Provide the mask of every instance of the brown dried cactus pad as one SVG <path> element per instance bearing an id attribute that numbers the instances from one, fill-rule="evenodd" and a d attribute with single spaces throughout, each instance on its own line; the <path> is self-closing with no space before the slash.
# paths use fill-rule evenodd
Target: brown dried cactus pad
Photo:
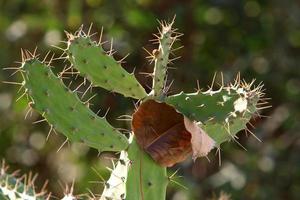
<path id="1" fill-rule="evenodd" d="M 153 100 L 148 100 L 140 105 L 137 111 L 133 114 L 132 127 L 134 133 L 138 144 L 143 149 L 159 164 L 162 166 L 166 166 L 170 167 L 179 162 L 183 161 L 189 154 L 190 156 L 192 150 L 191 145 L 191 134 L 185 128 L 183 115 L 177 112 L 173 107 L 168 105 L 164 103 L 160 103 Z"/>

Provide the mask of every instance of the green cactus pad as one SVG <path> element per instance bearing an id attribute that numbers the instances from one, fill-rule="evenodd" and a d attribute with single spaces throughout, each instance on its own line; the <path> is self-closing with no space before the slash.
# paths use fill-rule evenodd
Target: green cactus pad
<path id="1" fill-rule="evenodd" d="M 147 94 L 144 89 L 139 83 L 135 77 L 133 73 L 129 73 L 111 56 L 106 53 L 101 46 L 92 41 L 90 37 L 86 36 L 69 36 L 68 47 L 66 51 L 68 55 L 68 58 L 75 68 L 79 71 L 81 75 L 85 77 L 92 82 L 95 86 L 99 86 L 106 89 L 110 91 L 117 92 L 127 97 L 131 97 L 137 99 L 141 99 L 147 96 Z"/>
<path id="2" fill-rule="evenodd" d="M 246 128 L 246 125 L 257 110 L 257 103 L 261 95 L 261 93 L 256 89 L 251 90 L 250 85 L 246 84 L 241 85 L 237 83 L 235 86 L 223 87 L 216 91 L 209 90 L 205 92 L 199 92 L 186 94 L 182 92 L 176 95 L 170 96 L 165 99 L 166 103 L 173 106 L 177 111 L 183 114 L 190 119 L 202 123 L 201 126 L 206 133 L 215 140 L 217 146 L 224 142 L 233 138 L 237 132 Z"/>
<path id="3" fill-rule="evenodd" d="M 119 151 L 125 149 L 128 145 L 127 138 L 109 124 L 105 118 L 99 117 L 80 101 L 77 95 L 66 88 L 61 80 L 55 76 L 48 66 L 34 58 L 25 61 L 22 66 L 24 82 L 26 90 L 32 101 L 31 106 L 40 113 L 47 119 L 48 123 L 52 125 L 54 129 L 64 134 L 69 139 L 72 141 L 81 141 L 85 143 L 89 146 L 97 149 L 100 151 Z"/>
<path id="4" fill-rule="evenodd" d="M 138 145 L 134 138 L 130 146 L 128 152 L 128 156 L 130 160 L 128 175 L 126 185 L 126 200 L 165 200 L 166 196 L 166 191 L 167 185 L 169 181 L 167 176 L 165 167 L 161 167 L 155 163 L 155 162 L 147 153 L 140 149 Z"/>

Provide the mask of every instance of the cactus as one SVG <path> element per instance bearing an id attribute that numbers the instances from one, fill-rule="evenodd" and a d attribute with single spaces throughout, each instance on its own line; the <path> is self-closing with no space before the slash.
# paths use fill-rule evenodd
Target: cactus
<path id="1" fill-rule="evenodd" d="M 106 121 L 105 117 L 101 118 L 90 110 L 82 103 L 74 92 L 69 91 L 57 77 L 51 72 L 50 67 L 39 61 L 34 56 L 31 58 L 25 59 L 21 68 L 23 70 L 24 86 L 29 97 L 32 101 L 29 105 L 37 110 L 48 122 L 54 129 L 65 134 L 67 138 L 73 141 L 81 141 L 86 144 L 101 151 L 107 151 L 111 150 L 115 151 L 119 151 L 126 148 L 128 144 L 126 137 L 114 128 Z"/>
<path id="2" fill-rule="evenodd" d="M 141 151 L 138 145 L 135 140 L 133 140 L 128 151 L 129 158 L 132 162 L 128 172 L 128 176 L 126 188 L 127 189 L 126 194 L 126 199 L 157 199 L 165 199 L 167 185 L 169 181 L 167 176 L 165 167 L 161 167 L 154 162 L 148 154 L 143 151 Z"/>
<path id="3" fill-rule="evenodd" d="M 2 166 L 0 170 L 0 199 L 4 199 L 15 200 L 19 199 L 34 200 L 47 200 L 50 198 L 50 194 L 46 194 L 48 193 L 44 190 L 44 186 L 43 188 L 40 192 L 36 192 L 36 188 L 34 186 L 34 182 L 36 178 L 36 176 L 32 176 L 32 174 L 21 176 L 23 177 L 17 177 L 18 171 L 16 171 L 10 174 L 7 172 L 9 167 L 5 165 L 5 163 L 3 160 L 2 165 Z"/>
<path id="4" fill-rule="evenodd" d="M 161 22 L 161 28 L 159 32 L 159 35 L 155 35 L 156 37 L 154 40 L 154 42 L 159 44 L 158 49 L 154 49 L 152 53 L 147 52 L 151 55 L 149 57 L 155 64 L 153 74 L 152 73 L 153 79 L 152 90 L 150 94 L 157 98 L 159 98 L 162 94 L 164 90 L 166 82 L 167 68 L 168 63 L 169 65 L 170 59 L 169 61 L 169 56 L 172 50 L 172 46 L 173 44 L 181 34 L 180 34 L 175 31 L 177 30 L 172 28 L 173 22 L 174 24 L 175 17 L 174 17 L 171 23 Z"/>
<path id="5" fill-rule="evenodd" d="M 21 85 L 25 88 L 25 93 L 31 101 L 30 106 L 41 114 L 45 119 L 39 121 L 48 121 L 52 129 L 61 132 L 71 141 L 81 141 L 87 145 L 102 151 L 110 151 L 121 152 L 119 160 L 111 171 L 111 177 L 104 184 L 101 200 L 115 199 L 138 200 L 163 200 L 166 196 L 166 187 L 173 177 L 168 177 L 166 168 L 180 162 L 192 154 L 194 159 L 205 156 L 215 147 L 219 149 L 221 144 L 230 140 L 236 141 L 236 135 L 239 131 L 244 129 L 248 130 L 246 125 L 254 114 L 258 114 L 259 105 L 266 105 L 263 98 L 262 85 L 253 88 L 254 80 L 249 84 L 237 77 L 235 83 L 225 86 L 222 80 L 219 90 L 213 90 L 213 83 L 210 89 L 203 93 L 200 89 L 194 93 L 181 93 L 169 96 L 167 92 L 166 80 L 168 64 L 173 60 L 168 57 L 173 50 L 172 45 L 180 35 L 172 27 L 174 19 L 170 23 L 162 22 L 160 31 L 155 41 L 159 47 L 151 53 L 147 51 L 150 55 L 151 60 L 154 64 L 152 91 L 148 94 L 132 74 L 128 73 L 112 56 L 112 49 L 107 52 L 103 51 L 101 40 L 97 42 L 93 41 L 89 33 L 90 29 L 86 35 L 81 27 L 75 34 L 67 33 L 67 47 L 63 49 L 63 55 L 59 58 L 68 59 L 72 66 L 71 73 L 80 74 L 94 86 L 102 87 L 110 91 L 117 92 L 126 97 L 138 99 L 140 103 L 132 118 L 132 132 L 128 138 L 108 123 L 104 117 L 99 117 L 88 108 L 88 102 L 82 102 L 74 91 L 70 91 L 64 84 L 51 70 L 51 60 L 48 62 L 39 60 L 35 52 L 22 51 L 23 61 L 19 70 L 24 80 Z M 5 182 L 0 191 L 0 195 L 8 195 L 2 188 L 7 188 Z M 68 68 L 63 71 L 60 76 L 67 72 Z M 0 180 L 5 180 L 3 173 Z"/>
<path id="6" fill-rule="evenodd" d="M 20 177 L 18 177 L 18 171 L 11 173 L 8 172 L 9 166 L 5 165 L 5 161 L 2 161 L 2 165 L 0 169 L 0 199 L 11 200 L 50 200 L 52 196 L 51 197 L 51 193 L 48 193 L 45 189 L 47 185 L 48 182 L 45 182 L 44 186 L 42 188 L 38 193 L 37 191 L 34 183 L 37 176 L 38 175 L 32 175 L 32 172 L 27 175 L 23 175 Z M 68 190 L 66 191 L 62 199 L 60 200 L 74 200 L 77 198 L 72 194 L 73 190 L 73 186 Z"/>
<path id="7" fill-rule="evenodd" d="M 124 69 L 120 66 L 120 62 L 118 62 L 113 58 L 111 54 L 113 54 L 111 49 L 108 54 L 105 52 L 101 46 L 101 40 L 97 43 L 91 40 L 88 33 L 87 36 L 81 29 L 74 35 L 67 33 L 68 41 L 68 46 L 65 52 L 68 56 L 69 60 L 72 64 L 80 73 L 83 76 L 90 80 L 96 86 L 102 87 L 107 90 L 120 93 L 126 97 L 130 97 L 138 99 L 141 99 L 147 96 L 147 95 L 144 89 L 135 78 L 133 73 L 130 74 Z"/>
<path id="8" fill-rule="evenodd" d="M 251 88 L 254 81 L 249 84 L 240 81 L 239 74 L 234 84 L 227 86 L 222 85 L 219 90 L 214 91 L 210 89 L 204 92 L 198 91 L 194 93 L 186 93 L 182 92 L 175 95 L 166 97 L 165 102 L 175 107 L 176 110 L 191 119 L 201 123 L 203 128 L 216 143 L 217 146 L 226 141 L 231 139 L 235 139 L 235 134 L 244 129 L 247 130 L 246 124 L 249 122 L 252 116 L 257 110 L 256 106 L 260 98 L 263 94 L 260 90 L 262 89 L 262 85 L 252 89 Z"/>

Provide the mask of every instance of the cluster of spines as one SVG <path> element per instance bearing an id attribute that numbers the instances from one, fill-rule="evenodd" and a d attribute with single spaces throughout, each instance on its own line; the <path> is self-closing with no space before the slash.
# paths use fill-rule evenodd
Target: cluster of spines
<path id="1" fill-rule="evenodd" d="M 218 90 L 213 90 L 214 81 L 208 90 L 203 92 L 199 87 L 195 93 L 186 93 L 182 92 L 178 94 L 172 95 L 164 98 L 163 101 L 173 106 L 181 113 L 193 120 L 204 122 L 208 120 L 219 118 L 223 120 L 226 118 L 224 116 L 233 116 L 240 110 L 234 110 L 239 108 L 234 106 L 235 100 L 240 98 L 246 100 L 246 105 L 254 105 L 256 110 L 259 110 L 270 107 L 268 106 L 259 107 L 260 105 L 268 105 L 267 98 L 263 98 L 264 96 L 263 90 L 263 86 L 264 85 L 260 84 L 252 89 L 253 84 L 254 86 L 255 79 L 249 84 L 244 80 L 241 81 L 238 74 L 234 84 L 230 83 L 226 87 L 223 82 Z M 244 109 L 242 113 L 258 114 L 258 112 L 254 112 L 249 110 L 250 109 Z M 221 115 L 223 117 L 218 117 Z M 228 107 L 225 106 L 228 104 Z"/>
<path id="2" fill-rule="evenodd" d="M 36 192 L 35 184 L 34 183 L 37 177 L 36 174 L 34 177 L 31 172 L 27 175 L 24 175 L 20 177 L 16 177 L 18 176 L 18 171 L 16 171 L 12 173 L 8 173 L 9 166 L 8 168 L 7 164 L 6 166 L 4 161 L 2 161 L 2 165 L 0 169 L 0 199 L 19 200 L 17 199 L 24 200 L 49 200 L 52 194 L 48 194 L 46 190 L 45 190 L 47 183 L 47 181 L 44 185 L 40 192 Z"/>
<path id="3" fill-rule="evenodd" d="M 49 200 L 54 198 L 59 199 L 51 194 L 47 192 L 46 188 L 49 181 L 46 181 L 39 192 L 36 191 L 35 181 L 38 175 L 33 175 L 31 172 L 27 175 L 19 176 L 19 170 L 15 171 L 11 173 L 8 172 L 9 166 L 5 164 L 5 162 L 3 159 L 0 171 L 0 199 L 17 200 Z M 97 200 L 89 195 L 84 194 L 82 195 L 73 195 L 73 191 L 74 185 L 72 184 L 71 188 L 66 185 L 64 195 L 60 200 L 74 200 L 78 199 L 77 196 L 87 196 L 87 199 L 92 200 Z"/>

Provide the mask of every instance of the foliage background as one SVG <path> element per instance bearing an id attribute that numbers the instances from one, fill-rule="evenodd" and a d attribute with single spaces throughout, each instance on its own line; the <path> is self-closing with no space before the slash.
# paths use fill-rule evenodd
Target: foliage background
<path id="1" fill-rule="evenodd" d="M 137 77 L 145 87 L 151 84 L 151 80 L 138 72 L 152 72 L 152 68 L 145 59 L 147 55 L 142 46 L 151 51 L 155 46 L 148 41 L 156 30 L 157 19 L 171 19 L 175 13 L 177 16 L 175 25 L 184 35 L 178 45 L 185 46 L 175 54 L 183 56 L 172 65 L 178 69 L 170 71 L 169 79 L 174 81 L 171 91 L 193 91 L 198 79 L 202 88 L 209 85 L 215 71 L 222 71 L 227 81 L 232 80 L 238 71 L 248 81 L 254 78 L 265 83 L 266 93 L 271 99 L 272 108 L 261 113 L 271 117 L 253 120 L 256 135 L 264 141 L 261 143 L 243 133 L 239 133 L 241 144 L 246 147 L 247 152 L 234 143 L 227 143 L 222 148 L 222 166 L 218 167 L 218 158 L 212 152 L 209 156 L 211 161 L 199 159 L 194 163 L 190 160 L 176 166 L 172 169 L 180 169 L 178 173 L 184 177 L 179 180 L 190 189 L 186 190 L 176 185 L 171 185 L 168 190 L 168 199 L 176 200 L 193 199 L 208 199 L 224 190 L 235 199 L 300 199 L 300 140 L 299 136 L 300 122 L 300 2 L 295 0 L 275 1 L 195 0 L 180 1 L 176 0 L 155 1 L 147 0 L 70 0 L 66 1 L 52 0 L 0 0 L 0 67 L 18 66 L 13 62 L 20 59 L 20 47 L 33 50 L 37 45 L 42 56 L 50 49 L 59 55 L 60 51 L 49 46 L 58 45 L 60 40 L 65 40 L 63 30 L 74 32 L 81 24 L 89 25 L 93 21 L 93 31 L 100 31 L 103 25 L 106 39 L 114 38 L 114 47 L 117 51 L 116 58 L 120 58 L 130 53 L 123 66 L 129 71 L 136 69 Z M 104 177 L 108 177 L 108 172 L 104 167 L 111 164 L 108 158 L 115 156 L 107 153 L 97 156 L 97 152 L 79 144 L 67 144 L 57 153 L 58 149 L 65 139 L 59 134 L 52 134 L 46 143 L 46 136 L 49 128 L 46 123 L 31 125 L 41 117 L 35 113 L 25 120 L 26 97 L 15 101 L 21 93 L 17 94 L 17 87 L 0 83 L 0 158 L 4 158 L 10 165 L 12 169 L 20 169 L 24 172 L 32 171 L 40 174 L 36 184 L 41 185 L 48 178 L 50 183 L 48 188 L 58 197 L 62 194 L 64 185 L 75 180 L 75 190 L 79 193 L 87 192 L 86 187 L 100 194 L 102 185 L 91 181 L 101 181 L 92 168 L 100 172 Z M 115 120 L 117 116 L 125 113 L 132 114 L 134 101 L 96 88 L 93 92 L 99 94 L 93 101 L 92 109 L 96 111 L 101 108 L 100 114 L 104 114 L 106 109 L 110 108 L 108 115 L 109 121 L 116 126 L 129 128 L 128 124 Z M 18 75 L 10 77 L 10 72 L 0 70 L 0 80 L 21 81 Z M 63 67 L 63 63 L 57 62 L 58 70 Z"/>

